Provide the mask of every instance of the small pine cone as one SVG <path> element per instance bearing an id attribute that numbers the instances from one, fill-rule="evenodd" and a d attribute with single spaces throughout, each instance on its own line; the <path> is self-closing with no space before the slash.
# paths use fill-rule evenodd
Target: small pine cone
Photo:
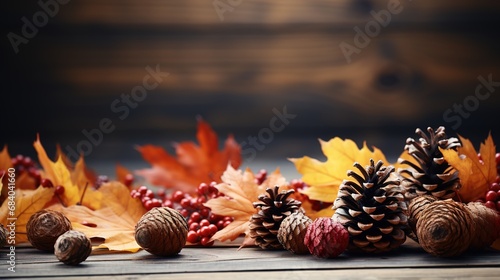
<path id="1" fill-rule="evenodd" d="M 295 212 L 290 215 L 283 220 L 278 231 L 277 238 L 284 248 L 293 253 L 298 254 L 308 254 L 309 252 L 308 248 L 304 245 L 304 239 L 306 232 L 307 226 L 311 224 L 313 221 L 302 212 Z"/>
<path id="2" fill-rule="evenodd" d="M 63 213 L 53 210 L 43 209 L 33 214 L 28 221 L 26 225 L 27 237 L 32 246 L 40 250 L 53 252 L 55 243 L 58 237 L 72 228 L 71 222 L 69 220 Z"/>
<path id="3" fill-rule="evenodd" d="M 6 228 L 1 224 L 0 225 L 0 248 L 4 247 L 7 243 L 8 232 Z"/>
<path id="4" fill-rule="evenodd" d="M 318 218 L 307 227 L 304 243 L 312 255 L 322 258 L 332 258 L 336 257 L 342 253 L 347 249 L 349 242 L 349 234 L 342 224 L 335 222 L 330 218 Z"/>
<path id="5" fill-rule="evenodd" d="M 176 210 L 166 207 L 156 207 L 144 214 L 138 222 L 135 228 L 135 239 L 139 246 L 153 255 L 162 256 L 170 256 L 178 254 L 186 244 L 188 229 L 188 224 L 182 215 Z"/>
<path id="6" fill-rule="evenodd" d="M 482 203 L 478 202 L 469 202 L 466 206 L 470 212 L 473 217 L 474 223 L 477 230 L 475 231 L 476 235 L 472 238 L 469 250 L 480 250 L 489 247 L 500 235 L 500 214 L 494 210 L 487 207 Z"/>
<path id="7" fill-rule="evenodd" d="M 408 212 L 408 224 L 411 230 L 411 233 L 407 235 L 418 243 L 418 240 L 416 233 L 416 225 L 418 220 L 421 215 L 422 211 L 431 203 L 439 199 L 435 197 L 430 195 L 422 195 L 424 196 L 419 196 L 411 200 L 409 204 L 407 212 Z"/>
<path id="8" fill-rule="evenodd" d="M 249 225 L 250 231 L 249 236 L 255 240 L 255 244 L 263 249 L 284 249 L 277 237 L 278 232 L 283 219 L 300 210 L 301 202 L 297 200 L 290 198 L 290 195 L 294 193 L 294 189 L 278 192 L 280 187 L 276 186 L 273 188 L 266 188 L 266 194 L 258 195 L 259 202 L 254 202 L 253 206 L 259 210 L 257 213 L 251 216 Z"/>
<path id="9" fill-rule="evenodd" d="M 472 214 L 462 203 L 449 200 L 437 200 L 427 205 L 421 212 L 416 225 L 417 236 L 421 246 L 426 252 L 439 257 L 450 257 L 459 256 L 468 249 L 475 234 L 475 227 Z"/>
<path id="10" fill-rule="evenodd" d="M 89 255 L 91 254 L 92 248 L 90 239 L 83 233 L 79 231 L 70 230 L 58 237 L 54 246 L 54 252 L 59 261 L 69 265 L 77 265 L 82 262 L 86 260 Z"/>

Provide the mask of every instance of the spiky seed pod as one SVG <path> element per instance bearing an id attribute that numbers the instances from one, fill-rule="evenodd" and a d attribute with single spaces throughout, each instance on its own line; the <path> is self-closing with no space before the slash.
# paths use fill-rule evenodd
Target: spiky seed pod
<path id="1" fill-rule="evenodd" d="M 135 239 L 139 246 L 153 255 L 164 256 L 170 256 L 178 254 L 186 244 L 188 229 L 188 224 L 182 215 L 176 210 L 166 207 L 156 207 L 144 214 L 138 222 L 135 228 Z"/>
<path id="2" fill-rule="evenodd" d="M 450 257 L 459 256 L 468 249 L 475 234 L 475 226 L 472 215 L 468 209 L 461 203 L 448 199 L 446 200 L 437 200 L 427 205 L 421 212 L 416 225 L 416 230 L 418 239 L 421 246 L 425 251 L 433 255 L 441 257 Z"/>
<path id="3" fill-rule="evenodd" d="M 313 221 L 302 212 L 295 212 L 290 215 L 283 220 L 279 228 L 277 236 L 278 240 L 284 248 L 291 252 L 295 254 L 308 254 L 309 252 L 308 248 L 304 245 L 304 239 L 306 232 L 307 226 L 311 224 Z"/>
<path id="4" fill-rule="evenodd" d="M 312 255 L 322 258 L 332 258 L 336 257 L 346 250 L 349 243 L 349 234 L 342 224 L 335 222 L 330 218 L 321 217 L 317 219 L 307 227 L 304 243 Z"/>
<path id="5" fill-rule="evenodd" d="M 489 247 L 496 239 L 500 237 L 500 214 L 494 210 L 490 209 L 480 202 L 471 202 L 466 205 L 466 207 L 472 215 L 475 226 L 475 236 L 471 239 L 471 243 L 468 249 L 475 251 L 483 249 Z"/>
<path id="6" fill-rule="evenodd" d="M 0 248 L 4 247 L 7 243 L 8 232 L 6 228 L 2 225 L 4 224 L 0 224 Z"/>
<path id="7" fill-rule="evenodd" d="M 301 205 L 300 201 L 288 197 L 295 191 L 292 189 L 278 193 L 279 187 L 278 185 L 273 188 L 267 188 L 266 191 L 267 195 L 263 194 L 258 196 L 259 202 L 253 202 L 253 207 L 259 209 L 258 213 L 251 215 L 249 229 L 250 227 L 250 237 L 255 240 L 255 244 L 264 249 L 282 249 L 283 247 L 277 238 L 278 231 L 283 220 L 284 219 L 293 213 L 299 211 Z"/>
<path id="8" fill-rule="evenodd" d="M 431 203 L 439 199 L 435 197 L 430 195 L 422 195 L 424 196 L 419 196 L 411 200 L 408 206 L 407 214 L 408 218 L 408 224 L 411 231 L 407 235 L 418 243 L 418 238 L 416 234 L 416 225 L 422 211 Z"/>
<path id="9" fill-rule="evenodd" d="M 334 221 L 338 221 L 346 227 L 350 236 L 349 251 L 358 252 L 366 252 L 379 253 L 389 251 L 398 247 L 407 239 L 403 229 L 407 224 L 407 217 L 404 213 L 406 206 L 403 196 L 400 191 L 399 186 L 400 183 L 398 179 L 388 179 L 395 168 L 391 166 L 385 167 L 382 161 L 378 161 L 376 165 L 372 159 L 369 164 L 365 169 L 358 162 L 353 165 L 359 170 L 359 174 L 353 171 L 348 171 L 348 176 L 353 177 L 356 181 L 351 181 L 345 180 L 341 185 L 333 207 L 336 211 L 333 217 Z"/>
<path id="10" fill-rule="evenodd" d="M 452 198 L 460 187 L 460 182 L 458 177 L 458 173 L 444 158 L 440 149 L 456 149 L 462 145 L 456 137 L 447 138 L 444 127 L 442 126 L 434 131 L 430 126 L 427 130 L 429 135 L 425 134 L 420 128 L 415 131 L 421 138 L 417 141 L 411 137 L 406 140 L 405 150 L 417 161 L 417 165 L 407 160 L 400 159 L 400 163 L 410 166 L 398 171 L 404 177 L 402 185 L 406 188 L 405 195 L 406 199 L 410 200 L 419 195 L 432 195 L 440 199 Z"/>
<path id="11" fill-rule="evenodd" d="M 32 246 L 40 250 L 53 252 L 54 248 L 54 245 L 58 237 L 67 231 L 72 229 L 72 225 L 68 218 L 63 213 L 53 210 L 43 209 L 33 214 L 28 221 L 26 225 L 27 237 Z"/>
<path id="12" fill-rule="evenodd" d="M 83 233 L 79 231 L 70 230 L 58 237 L 54 246 L 54 252 L 59 261 L 69 265 L 76 265 L 86 260 L 89 255 L 91 254 L 92 248 L 90 239 Z"/>

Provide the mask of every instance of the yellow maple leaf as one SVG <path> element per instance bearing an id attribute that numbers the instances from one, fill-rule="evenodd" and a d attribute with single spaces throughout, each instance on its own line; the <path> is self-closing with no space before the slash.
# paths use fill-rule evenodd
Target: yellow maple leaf
<path id="1" fill-rule="evenodd" d="M 15 238 L 17 244 L 28 241 L 26 233 L 26 225 L 31 215 L 45 207 L 48 202 L 52 199 L 54 192 L 54 188 L 38 188 L 34 190 L 26 190 L 20 189 L 15 191 L 15 195 L 10 197 L 5 200 L 0 208 L 0 223 L 4 224 L 6 227 L 10 224 L 14 222 L 16 235 Z M 9 199 L 12 197 L 13 200 Z"/>
<path id="2" fill-rule="evenodd" d="M 311 187 L 303 191 L 310 199 L 326 202 L 333 202 L 337 196 L 338 189 L 343 180 L 348 179 L 347 172 L 353 168 L 353 164 L 357 162 L 364 166 L 369 164 L 371 158 L 375 161 L 381 160 L 387 165 L 387 161 L 385 156 L 379 148 L 374 147 L 372 152 L 364 142 L 363 146 L 360 150 L 355 142 L 349 139 L 343 140 L 338 136 L 326 142 L 320 139 L 321 148 L 327 159 L 325 162 L 306 156 L 301 158 L 292 158 L 288 160 L 293 162 L 298 172 L 302 174 L 302 180 Z"/>
<path id="3" fill-rule="evenodd" d="M 59 157 L 55 163 L 48 156 L 40 140 L 38 135 L 37 139 L 34 143 L 34 147 L 37 152 L 39 162 L 43 169 L 45 177 L 51 180 L 54 186 L 60 185 L 64 187 L 64 193 L 60 197 L 63 204 L 67 206 L 79 204 L 84 205 L 92 209 L 99 209 L 101 206 L 102 195 L 101 193 L 86 186 L 88 181 L 84 179 L 85 165 L 82 158 L 76 163 L 74 174 L 69 170 L 62 157 Z"/>
<path id="4" fill-rule="evenodd" d="M 211 199 L 204 205 L 210 208 L 212 213 L 223 216 L 229 216 L 235 219 L 226 227 L 215 234 L 211 239 L 220 241 L 233 240 L 243 234 L 246 235 L 243 245 L 252 244 L 251 239 L 248 234 L 249 230 L 249 221 L 251 216 L 259 211 L 253 207 L 253 202 L 258 201 L 258 196 L 265 193 L 266 189 L 276 186 L 280 186 L 280 190 L 288 189 L 287 182 L 278 169 L 268 175 L 265 181 L 259 185 L 256 182 L 255 177 L 250 169 L 243 170 L 236 170 L 230 164 L 221 177 L 222 182 L 215 187 L 226 196 Z"/>
<path id="5" fill-rule="evenodd" d="M 113 181 L 102 185 L 99 190 L 106 199 L 103 202 L 103 207 L 95 211 L 84 206 L 76 205 L 65 207 L 59 204 L 50 207 L 51 209 L 59 211 L 65 214 L 72 223 L 73 229 L 83 231 L 87 237 L 104 239 L 104 242 L 94 247 L 93 250 L 102 249 L 106 249 L 112 251 L 120 251 L 137 252 L 140 248 L 135 239 L 135 226 L 146 210 L 139 199 L 135 199 L 128 195 L 129 191 L 127 187 L 119 182 Z"/>
<path id="6" fill-rule="evenodd" d="M 481 161 L 479 158 L 478 154 L 470 140 L 459 135 L 459 139 L 463 145 L 456 150 L 446 149 L 440 149 L 443 155 L 445 160 L 459 172 L 461 187 L 458 192 L 459 198 L 462 202 L 466 203 L 483 198 L 490 186 L 496 179 L 497 173 L 495 157 L 496 149 L 491 134 L 489 134 L 487 138 L 480 146 Z"/>

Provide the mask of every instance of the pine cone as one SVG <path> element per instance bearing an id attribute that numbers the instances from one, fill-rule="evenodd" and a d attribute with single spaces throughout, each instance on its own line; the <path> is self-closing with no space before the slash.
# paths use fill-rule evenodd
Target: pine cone
<path id="1" fill-rule="evenodd" d="M 407 210 L 404 198 L 399 189 L 399 180 L 387 180 L 395 168 L 391 166 L 385 168 L 382 161 L 378 161 L 375 165 L 373 160 L 370 160 L 370 164 L 365 169 L 358 163 L 353 164 L 359 171 L 361 176 L 353 171 L 348 171 L 348 176 L 353 177 L 356 181 L 344 181 L 339 188 L 338 196 L 334 203 L 335 214 L 333 216 L 334 221 L 338 221 L 346 227 L 350 235 L 349 251 L 358 252 L 370 252 L 377 253 L 389 251 L 400 246 L 407 239 L 403 229 L 407 223 L 407 217 L 403 212 Z"/>
<path id="2" fill-rule="evenodd" d="M 308 248 L 304 245 L 304 239 L 306 232 L 307 226 L 311 224 L 312 220 L 301 212 L 295 212 L 290 215 L 283 220 L 279 228 L 277 237 L 279 242 L 284 248 L 293 253 L 298 254 L 308 254 L 309 252 Z"/>
<path id="3" fill-rule="evenodd" d="M 458 173 L 444 158 L 439 149 L 455 149 L 461 145 L 458 139 L 453 137 L 446 139 L 445 128 L 441 126 L 435 132 L 430 126 L 427 130 L 430 136 L 428 136 L 421 130 L 417 128 L 416 133 L 421 137 L 418 142 L 412 138 L 408 138 L 404 149 L 419 163 L 415 164 L 409 161 L 400 159 L 400 163 L 408 165 L 409 167 L 398 171 L 404 177 L 403 184 L 406 190 L 405 197 L 410 200 L 420 195 L 432 195 L 440 199 L 452 198 L 460 187 Z"/>
<path id="4" fill-rule="evenodd" d="M 297 200 L 288 197 L 295 191 L 292 189 L 278 193 L 279 188 L 277 185 L 272 189 L 267 187 L 266 191 L 268 195 L 264 194 L 260 195 L 258 198 L 260 202 L 254 202 L 253 206 L 259 210 L 257 214 L 252 215 L 250 219 L 250 237 L 255 240 L 255 244 L 264 249 L 282 249 L 283 247 L 277 238 L 277 236 L 282 220 L 300 209 L 301 202 Z"/>
<path id="5" fill-rule="evenodd" d="M 139 246 L 153 255 L 164 256 L 170 256 L 178 254 L 182 249 L 186 243 L 188 230 L 188 224 L 182 215 L 176 210 L 166 207 L 156 207 L 144 214 L 138 222 L 135 228 L 135 239 Z"/>
<path id="6" fill-rule="evenodd" d="M 69 265 L 76 265 L 86 260 L 89 255 L 91 254 L 92 248 L 90 239 L 86 237 L 86 235 L 80 231 L 70 230 L 58 237 L 54 246 L 54 252 L 59 261 Z"/>
<path id="7" fill-rule="evenodd" d="M 470 250 L 480 250 L 491 246 L 496 239 L 500 237 L 500 214 L 494 210 L 487 207 L 482 203 L 478 202 L 471 202 L 466 205 L 472 216 L 475 226 L 476 231 L 476 235 L 471 239 L 471 243 L 469 247 Z"/>
<path id="8" fill-rule="evenodd" d="M 349 243 L 349 234 L 342 224 L 335 222 L 330 218 L 318 218 L 311 224 L 307 228 L 304 243 L 312 255 L 322 258 L 332 258 L 336 257 L 345 251 Z"/>
<path id="9" fill-rule="evenodd" d="M 407 212 L 408 220 L 408 224 L 411 231 L 407 235 L 415 241 L 418 242 L 418 238 L 416 232 L 416 225 L 422 211 L 431 203 L 439 199 L 435 197 L 430 195 L 425 195 L 421 196 L 418 196 L 410 201 Z"/>
<path id="10" fill-rule="evenodd" d="M 53 210 L 43 209 L 33 214 L 28 221 L 26 225 L 27 237 L 32 246 L 40 250 L 53 252 L 54 248 L 54 245 L 58 237 L 67 231 L 72 229 L 72 225 L 68 218 L 63 213 Z"/>
<path id="11" fill-rule="evenodd" d="M 433 255 L 441 257 L 449 257 L 458 256 L 467 250 L 475 234 L 475 224 L 473 220 L 473 216 L 467 208 L 462 203 L 449 200 L 437 200 L 427 205 L 421 212 L 416 225 L 417 236 L 420 244 L 425 251 Z"/>

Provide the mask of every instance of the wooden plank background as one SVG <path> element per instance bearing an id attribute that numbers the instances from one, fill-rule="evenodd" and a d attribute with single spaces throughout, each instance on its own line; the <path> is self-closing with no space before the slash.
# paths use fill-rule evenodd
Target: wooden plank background
<path id="1" fill-rule="evenodd" d="M 355 1 L 279 1 L 261 0 L 243 1 L 220 20 L 211 1 L 187 0 L 179 1 L 75 0 L 60 6 L 59 12 L 15 55 L 5 35 L 3 42 L 6 48 L 2 55 L 5 61 L 4 90 L 10 105 L 5 105 L 7 133 L 2 135 L 1 140 L 21 152 L 32 153 L 31 144 L 38 131 L 50 143 L 74 146 L 82 137 L 81 129 L 97 128 L 100 118 L 109 117 L 117 124 L 117 130 L 106 137 L 107 144 L 97 148 L 94 157 L 107 151 L 103 148 L 126 142 L 127 147 L 139 143 L 178 139 L 176 135 L 194 135 L 195 116 L 204 116 L 223 136 L 232 131 L 240 142 L 269 124 L 273 108 L 286 108 L 298 117 L 277 137 L 281 140 L 308 138 L 303 153 L 319 139 L 338 135 L 359 140 L 368 139 L 370 144 L 389 149 L 397 143 L 398 150 L 417 127 L 452 125 L 443 121 L 443 113 L 474 93 L 480 75 L 500 81 L 500 42 L 498 32 L 500 5 L 495 1 L 399 1 L 403 8 L 358 55 L 354 55 L 348 64 L 339 47 L 340 42 L 353 43 L 355 26 L 362 28 L 374 18 L 369 12 L 386 9 L 388 1 L 359 0 Z M 142 82 L 146 66 L 158 65 L 170 74 L 123 122 L 109 109 L 112 102 Z M 498 111 L 500 99 L 495 92 L 454 131 L 481 141 L 491 128 L 495 136 L 499 135 L 497 121 L 488 122 Z M 11 31 L 20 34 L 23 16 L 29 18 L 40 9 L 36 1 L 23 2 L 7 1 L 1 21 L 6 34 Z M 21 110 L 28 122 L 17 116 Z"/>

